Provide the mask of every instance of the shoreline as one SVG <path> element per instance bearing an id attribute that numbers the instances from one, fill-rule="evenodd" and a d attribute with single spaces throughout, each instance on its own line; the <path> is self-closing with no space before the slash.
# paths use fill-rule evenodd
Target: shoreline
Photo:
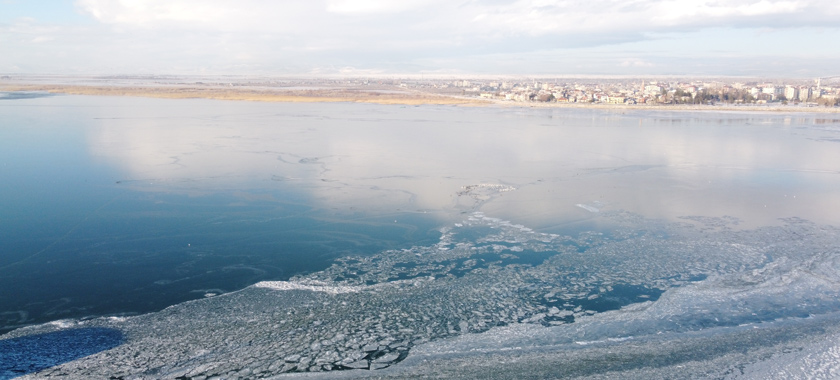
<path id="1" fill-rule="evenodd" d="M 202 99 L 271 102 L 300 103 L 339 102 L 372 103 L 387 105 L 480 105 L 488 102 L 479 100 L 463 99 L 438 95 L 368 91 L 355 91 L 351 89 L 321 89 L 276 91 L 278 90 L 259 90 L 251 88 L 232 89 L 219 87 L 176 86 L 171 87 L 111 86 L 57 85 L 31 85 L 23 84 L 0 86 L 0 91 L 18 92 L 29 91 L 41 91 L 56 94 L 106 96 L 124 96 L 173 99 Z"/>
<path id="2" fill-rule="evenodd" d="M 744 106 L 728 105 L 670 105 L 666 104 L 648 105 L 621 105 L 600 103 L 511 103 L 510 106 L 515 107 L 540 108 L 560 108 L 583 109 L 592 109 L 626 111 L 642 110 L 663 111 L 700 112 L 753 112 L 776 113 L 813 113 L 840 114 L 840 108 L 836 107 L 819 107 L 771 106 L 749 105 Z M 509 103 L 501 101 L 495 105 L 501 106 L 505 106 Z"/>
<path id="3" fill-rule="evenodd" d="M 516 102 L 497 100 L 468 98 L 460 96 L 413 91 L 372 90 L 348 88 L 293 90 L 191 86 L 116 86 L 37 84 L 0 84 L 0 91 L 15 92 L 29 92 L 40 91 L 57 94 L 100 96 L 123 96 L 174 99 L 201 99 L 270 102 L 297 103 L 345 102 L 390 105 L 438 105 L 522 108 L 593 109 L 627 111 L 640 110 L 706 112 L 734 111 L 739 112 L 796 113 L 811 113 L 840 114 L 840 107 L 812 107 L 763 105 L 678 105 L 658 104 L 654 105 L 638 104 L 634 105 L 595 103 L 564 103 Z"/>

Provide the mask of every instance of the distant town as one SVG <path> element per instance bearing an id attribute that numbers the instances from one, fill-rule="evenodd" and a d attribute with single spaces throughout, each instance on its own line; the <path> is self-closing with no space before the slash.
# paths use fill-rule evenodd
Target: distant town
<path id="1" fill-rule="evenodd" d="M 99 76 L 1 75 L 0 90 L 13 91 L 47 91 L 61 93 L 169 97 L 192 97 L 240 100 L 275 101 L 353 101 L 392 104 L 473 104 L 484 103 L 534 105 L 662 106 L 694 106 L 768 107 L 791 109 L 840 107 L 840 76 L 805 79 L 699 79 L 677 78 L 666 79 L 624 78 L 460 78 L 380 77 L 370 78 L 324 77 L 319 78 L 254 76 L 175 76 L 158 75 L 138 76 L 127 75 Z"/>
<path id="2" fill-rule="evenodd" d="M 803 80 L 790 82 L 778 81 L 767 82 L 757 81 L 659 80 L 608 80 L 604 79 L 574 80 L 499 80 L 403 81 L 399 82 L 400 87 L 426 89 L 433 88 L 438 92 L 503 101 L 518 102 L 590 103 L 634 105 L 639 104 L 666 105 L 671 104 L 767 104 L 777 103 L 785 105 L 820 106 L 830 107 L 840 105 L 840 86 L 837 82 L 823 83 L 838 77 L 813 79 L 810 84 Z"/>

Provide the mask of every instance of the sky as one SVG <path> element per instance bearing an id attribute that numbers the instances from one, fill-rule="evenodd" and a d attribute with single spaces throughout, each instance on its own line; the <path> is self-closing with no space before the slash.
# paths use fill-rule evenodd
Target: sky
<path id="1" fill-rule="evenodd" d="M 369 76 L 380 75 L 673 75 L 809 78 L 840 75 L 840 0 L 364 0 L 0 0 L 0 74 L 62 74 L 329 75 Z"/>

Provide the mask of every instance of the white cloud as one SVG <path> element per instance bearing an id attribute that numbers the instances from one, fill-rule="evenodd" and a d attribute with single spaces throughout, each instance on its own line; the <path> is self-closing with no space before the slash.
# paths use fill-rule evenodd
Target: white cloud
<path id="1" fill-rule="evenodd" d="M 250 30 L 255 31 L 328 30 L 332 32 L 353 34 L 359 29 L 371 29 L 386 33 L 398 32 L 402 29 L 420 28 L 427 31 L 450 32 L 479 36 L 496 35 L 500 32 L 518 35 L 564 34 L 586 32 L 608 33 L 622 31 L 639 32 L 658 31 L 674 27 L 737 26 L 741 24 L 753 26 L 812 26 L 816 24 L 835 25 L 840 12 L 840 2 L 823 0 L 590 0 L 585 2 L 562 0 L 453 0 L 449 1 L 435 0 L 289 0 L 285 1 L 243 0 L 235 2 L 220 0 L 77 0 L 76 5 L 83 12 L 106 24 L 152 27 L 166 26 L 170 27 Z"/>
<path id="2" fill-rule="evenodd" d="M 48 42 L 54 40 L 54 37 L 50 36 L 38 36 L 31 40 L 32 43 L 41 43 Z"/>
<path id="3" fill-rule="evenodd" d="M 226 7 L 214 6 L 214 2 L 190 0 L 169 1 L 115 0 L 78 0 L 76 3 L 79 8 L 101 22 L 112 24 L 150 25 L 162 22 L 180 22 L 189 23 L 202 22 L 207 23 L 220 21 L 225 13 Z"/>
<path id="4" fill-rule="evenodd" d="M 56 67 L 56 72 L 75 65 L 81 67 L 98 65 L 119 71 L 156 70 L 189 71 L 198 67 L 222 72 L 242 69 L 244 64 L 267 71 L 309 73 L 314 67 L 333 68 L 352 67 L 363 72 L 465 70 L 531 70 L 541 66 L 552 72 L 568 72 L 570 67 L 614 69 L 626 61 L 625 68 L 635 70 L 663 68 L 661 48 L 677 46 L 684 56 L 713 57 L 716 46 L 725 45 L 730 58 L 765 42 L 764 52 L 803 62 L 800 46 L 803 41 L 765 44 L 774 38 L 753 37 L 755 29 L 784 30 L 810 40 L 831 40 L 839 32 L 840 2 L 833 0 L 411 0 L 396 1 L 376 0 L 236 0 L 75 0 L 76 9 L 98 23 L 58 26 L 23 20 L 0 27 L 0 63 L 25 67 Z M 649 44 L 635 47 L 652 50 L 630 51 L 628 46 L 646 41 L 677 40 L 690 35 L 694 42 L 689 50 L 675 43 Z M 605 55 L 582 49 L 602 45 L 614 50 Z M 717 40 L 702 36 L 711 29 L 730 30 L 727 35 L 716 34 Z M 838 52 L 826 52 L 822 59 L 838 58 Z M 43 58 L 65 54 L 61 62 Z M 826 36 L 816 35 L 817 28 L 829 30 Z M 532 57 L 547 57 L 535 62 Z M 741 34 L 736 28 L 749 30 Z"/>
<path id="5" fill-rule="evenodd" d="M 172 29 L 226 31 L 279 32 L 312 28 L 311 22 L 323 14 L 323 4 L 317 1 L 296 0 L 276 1 L 252 0 L 242 0 L 235 2 L 220 0 L 76 0 L 76 7 L 82 12 L 105 24 L 128 27 L 136 27 L 150 29 Z"/>
<path id="6" fill-rule="evenodd" d="M 428 6 L 439 1 L 419 0 L 402 0 L 398 1 L 390 0 L 327 0 L 326 11 L 338 13 L 391 13 L 402 12 Z"/>
<path id="7" fill-rule="evenodd" d="M 651 8 L 653 15 L 652 22 L 664 25 L 673 25 L 682 23 L 699 24 L 721 20 L 746 20 L 762 16 L 793 15 L 799 12 L 806 11 L 811 4 L 816 2 L 777 0 L 741 1 L 728 0 L 724 1 L 694 0 L 672 1 L 662 1 Z M 829 3 L 827 11 L 832 9 L 837 12 L 838 7 Z"/>
<path id="8" fill-rule="evenodd" d="M 654 32 L 673 28 L 721 26 L 753 26 L 757 24 L 770 27 L 809 26 L 816 24 L 834 25 L 840 13 L 840 2 L 819 0 L 629 0 L 591 0 L 584 2 L 577 2 L 550 0 L 519 0 L 502 6 L 483 6 L 473 20 L 488 25 L 495 25 L 505 28 L 511 32 L 535 35 L 589 32 Z"/>

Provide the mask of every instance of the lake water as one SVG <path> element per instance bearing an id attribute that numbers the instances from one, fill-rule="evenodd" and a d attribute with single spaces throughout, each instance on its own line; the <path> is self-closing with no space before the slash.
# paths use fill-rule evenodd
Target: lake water
<path id="1" fill-rule="evenodd" d="M 761 361 L 792 347 L 826 357 L 838 312 L 840 245 L 840 116 L 813 114 L 395 106 L 339 103 L 297 104 L 6 94 L 0 100 L 0 331 L 9 339 L 81 329 L 118 334 L 124 342 L 104 344 L 97 354 L 63 364 L 40 374 L 92 376 L 117 374 L 156 377 L 227 375 L 264 376 L 286 372 L 366 368 L 372 376 L 410 377 L 431 373 L 450 378 L 458 365 L 497 374 L 532 372 L 533 377 L 623 374 L 631 377 L 718 376 L 705 370 L 713 362 L 759 377 L 771 369 Z M 666 350 L 671 360 L 645 362 L 656 349 Z M 34 372 L 0 367 L 0 378 Z M 249 361 L 223 364 L 244 351 Z M 140 354 L 144 364 L 119 361 Z M 357 377 L 368 371 L 332 371 Z M 627 354 L 620 365 L 608 358 Z M 514 354 L 516 364 L 499 364 Z M 697 347 L 712 347 L 698 357 Z"/>

